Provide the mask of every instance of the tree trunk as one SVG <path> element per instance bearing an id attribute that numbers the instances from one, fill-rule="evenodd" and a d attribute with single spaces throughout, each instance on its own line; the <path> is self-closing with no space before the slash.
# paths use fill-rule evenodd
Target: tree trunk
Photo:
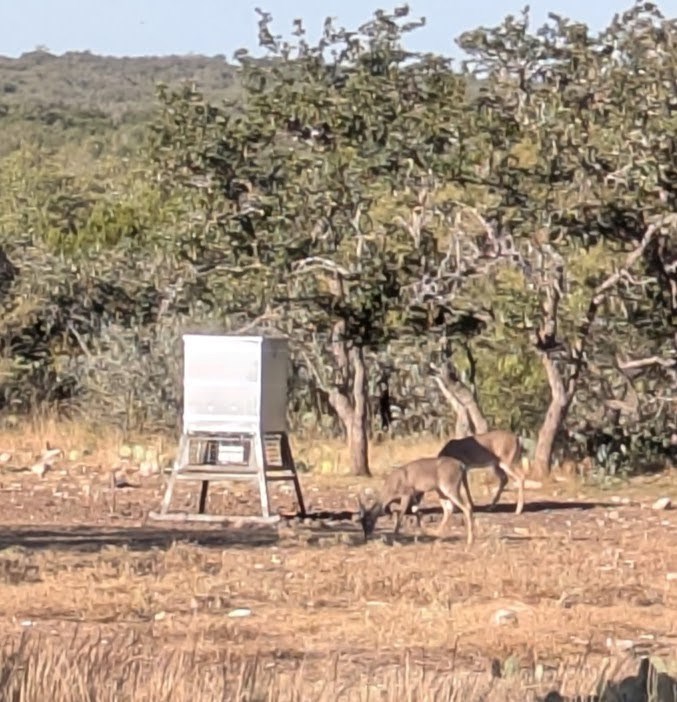
<path id="1" fill-rule="evenodd" d="M 371 476 L 368 457 L 368 445 L 367 432 L 364 423 L 360 422 L 355 413 L 355 415 L 352 422 L 347 429 L 347 440 L 352 474 L 358 476 Z"/>
<path id="2" fill-rule="evenodd" d="M 471 423 L 467 410 L 459 404 L 454 408 L 456 413 L 455 434 L 455 438 L 462 438 L 472 434 Z"/>
<path id="3" fill-rule="evenodd" d="M 352 473 L 361 476 L 370 476 L 368 453 L 368 388 L 363 349 L 359 347 L 352 347 L 349 353 L 349 361 L 351 366 L 353 381 L 353 415 L 348 434 L 348 442 Z"/>
<path id="4" fill-rule="evenodd" d="M 442 377 L 435 375 L 434 379 L 443 395 L 452 407 L 456 415 L 455 438 L 463 438 L 472 434 L 485 433 L 488 429 L 488 424 L 472 391 L 459 380 L 454 380 L 450 377 L 448 369 L 442 372 Z"/>
<path id="5" fill-rule="evenodd" d="M 550 471 L 555 439 L 566 417 L 577 388 L 578 381 L 585 365 L 585 345 L 600 306 L 609 292 L 623 277 L 641 257 L 649 244 L 661 231 L 660 222 L 649 226 L 645 232 L 639 245 L 627 255 L 624 265 L 618 268 L 596 287 L 595 291 L 589 302 L 584 321 L 579 327 L 577 343 L 573 346 L 575 366 L 565 385 L 560 373 L 548 352 L 557 346 L 557 333 L 558 311 L 562 293 L 565 288 L 565 277 L 563 264 L 556 267 L 554 277 L 546 288 L 546 296 L 542 303 L 543 319 L 541 327 L 536 336 L 536 348 L 540 353 L 551 390 L 551 400 L 542 425 L 539 431 L 535 453 L 534 468 L 539 473 L 544 474 Z"/>
<path id="6" fill-rule="evenodd" d="M 359 347 L 352 347 L 348 353 L 342 354 L 341 367 L 352 380 L 349 395 L 335 388 L 329 394 L 329 400 L 336 411 L 345 429 L 352 474 L 358 476 L 370 476 L 368 453 L 368 390 L 363 350 Z"/>
<path id="7" fill-rule="evenodd" d="M 570 400 L 560 374 L 553 361 L 547 354 L 543 353 L 542 358 L 551 391 L 551 399 L 543 422 L 539 430 L 534 459 L 534 469 L 536 473 L 542 476 L 550 472 L 554 442 L 567 413 Z"/>

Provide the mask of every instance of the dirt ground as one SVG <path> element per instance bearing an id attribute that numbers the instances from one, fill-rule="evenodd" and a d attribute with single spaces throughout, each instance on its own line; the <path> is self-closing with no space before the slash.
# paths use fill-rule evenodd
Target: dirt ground
<path id="1" fill-rule="evenodd" d="M 567 687 L 561 671 L 584 660 L 627 659 L 646 653 L 669 659 L 677 649 L 677 512 L 650 508 L 657 496 L 675 497 L 675 478 L 668 472 L 603 491 L 587 489 L 572 481 L 552 482 L 527 492 L 524 514 L 514 515 L 514 490 L 506 490 L 497 511 L 485 510 L 494 487 L 491 474 L 476 470 L 471 485 L 476 504 L 476 543 L 467 548 L 461 515 L 455 515 L 447 538 L 432 535 L 441 514 L 436 496 L 425 499 L 424 529 L 418 534 L 413 518 L 394 541 L 390 519 L 383 516 L 373 537 L 366 544 L 353 518 L 358 492 L 379 488 L 380 478 L 361 481 L 343 476 L 300 475 L 310 517 L 282 521 L 276 526 L 231 528 L 219 525 L 171 524 L 148 519 L 148 512 L 159 508 L 165 478 L 129 476 L 133 487 L 113 488 L 109 471 L 85 466 L 58 465 L 41 477 L 5 466 L 0 468 L 0 622 L 6 646 L 29 636 L 51 641 L 58 650 L 81 638 L 100 642 L 128 641 L 129 650 L 149 658 L 163 651 L 183 651 L 204 660 L 273 661 L 276 670 L 305 668 L 303 674 L 322 678 L 330 665 L 339 665 L 348 677 L 400 664 L 405 658 L 436 672 L 460 670 L 489 676 L 538 669 L 543 686 L 550 679 Z M 210 491 L 208 512 L 254 514 L 259 506 L 256 493 L 241 485 L 218 485 Z M 200 484 L 181 483 L 173 508 L 195 509 Z M 294 500 L 286 483 L 272 487 L 274 508 L 293 512 Z"/>

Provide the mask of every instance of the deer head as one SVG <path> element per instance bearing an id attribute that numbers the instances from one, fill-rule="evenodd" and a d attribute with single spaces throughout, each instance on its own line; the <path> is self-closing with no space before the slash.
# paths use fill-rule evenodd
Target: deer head
<path id="1" fill-rule="evenodd" d="M 370 507 L 366 507 L 363 503 L 359 496 L 358 499 L 358 511 L 359 521 L 363 531 L 365 542 L 374 530 L 378 519 L 382 511 L 382 505 L 378 500 Z"/>

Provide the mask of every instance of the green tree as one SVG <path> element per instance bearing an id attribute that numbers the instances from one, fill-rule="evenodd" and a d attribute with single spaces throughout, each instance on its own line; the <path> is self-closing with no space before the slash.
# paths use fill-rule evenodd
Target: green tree
<path id="1" fill-rule="evenodd" d="M 474 148 L 474 116 L 466 107 L 466 85 L 441 57 L 409 54 L 402 46 L 402 37 L 421 23 L 407 22 L 406 7 L 389 15 L 380 11 L 356 33 L 336 29 L 328 20 L 318 46 L 309 46 L 300 22 L 294 48 L 270 34 L 270 15 L 262 14 L 259 40 L 271 55 L 263 62 L 239 53 L 245 98 L 241 105 L 221 108 L 207 103 L 197 91 L 160 92 L 166 110 L 157 128 L 157 164 L 171 189 L 178 179 L 194 192 L 193 207 L 198 224 L 177 245 L 195 268 L 219 272 L 222 304 L 240 304 L 257 316 L 267 312 L 299 346 L 301 355 L 345 428 L 355 474 L 368 474 L 368 354 L 382 349 L 395 337 L 414 339 L 448 323 L 443 313 L 465 274 L 466 262 L 450 253 L 448 239 L 435 233 L 449 222 L 449 212 L 436 200 L 444 180 L 461 179 L 474 168 L 467 154 L 482 152 Z"/>
<path id="2" fill-rule="evenodd" d="M 668 322 L 675 319 L 675 242 L 677 227 L 674 184 L 677 113 L 674 92 L 677 51 L 674 21 L 666 20 L 652 3 L 638 3 L 595 38 L 586 26 L 555 15 L 535 33 L 530 33 L 527 9 L 519 19 L 510 16 L 497 28 L 466 33 L 459 41 L 470 57 L 468 70 L 485 81 L 476 103 L 485 131 L 491 135 L 492 147 L 485 184 L 501 197 L 490 213 L 497 226 L 497 233 L 513 237 L 534 272 L 525 282 L 534 292 L 531 305 L 514 307 L 515 322 L 538 303 L 540 320 L 533 328 L 535 349 L 543 363 L 551 392 L 551 401 L 537 438 L 536 465 L 541 471 L 549 468 L 555 439 L 569 413 L 583 378 L 594 387 L 594 402 L 602 406 L 605 400 L 600 377 L 618 374 L 617 354 L 651 308 L 653 332 L 633 335 L 654 356 L 659 345 L 672 355 L 656 365 L 666 369 L 675 367 L 674 337 Z M 582 253 L 601 243 L 595 267 L 582 279 L 574 268 Z M 519 148 L 527 149 L 527 158 L 519 158 Z"/>

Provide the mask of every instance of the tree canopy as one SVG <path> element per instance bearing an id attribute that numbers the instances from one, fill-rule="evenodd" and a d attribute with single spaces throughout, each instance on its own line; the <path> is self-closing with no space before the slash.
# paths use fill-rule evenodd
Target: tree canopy
<path id="1" fill-rule="evenodd" d="M 135 156 L 93 155 L 86 168 L 72 169 L 55 155 L 46 166 L 25 148 L 6 157 L 1 244 L 8 272 L 0 294 L 6 313 L 0 329 L 0 346 L 7 368 L 2 386 L 5 406 L 29 409 L 26 382 L 43 389 L 34 402 L 64 402 L 71 407 L 115 405 L 126 423 L 176 421 L 178 337 L 182 330 L 215 328 L 286 334 L 293 346 L 292 419 L 296 431 L 345 432 L 356 472 L 369 473 L 367 442 L 372 435 L 423 432 L 449 436 L 502 425 L 534 438 L 537 468 L 548 469 L 559 443 L 613 472 L 626 462 L 674 451 L 677 377 L 676 49 L 675 24 L 650 3 L 636 3 L 596 36 L 583 24 L 551 14 L 544 27 L 531 28 L 528 11 L 458 37 L 467 59 L 458 69 L 445 56 L 407 51 L 407 36 L 423 24 L 404 7 L 379 12 L 353 31 L 326 22 L 321 39 L 313 46 L 298 20 L 292 43 L 274 35 L 271 15 L 260 12 L 259 37 L 265 61 L 237 52 L 238 98 L 218 101 L 192 84 L 159 86 L 159 107 Z"/>

